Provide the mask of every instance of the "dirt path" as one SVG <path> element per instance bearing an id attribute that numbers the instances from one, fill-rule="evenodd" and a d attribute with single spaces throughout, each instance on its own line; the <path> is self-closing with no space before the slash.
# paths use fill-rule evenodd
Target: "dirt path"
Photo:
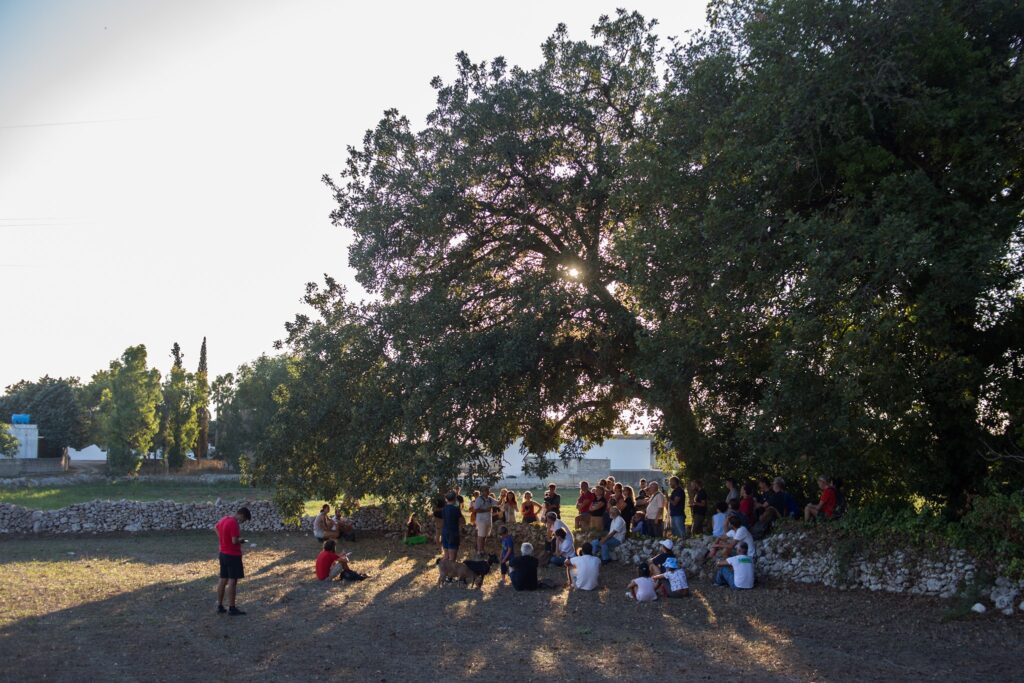
<path id="1" fill-rule="evenodd" d="M 603 589 L 590 593 L 559 591 L 516 593 L 489 578 L 480 592 L 451 585 L 437 590 L 432 549 L 421 546 L 410 550 L 391 540 L 366 540 L 353 546 L 356 567 L 373 575 L 362 584 L 325 585 L 311 580 L 315 544 L 309 536 L 256 535 L 257 549 L 246 559 L 249 578 L 242 583 L 239 602 L 250 614 L 235 619 L 213 614 L 211 534 L 177 534 L 168 536 L 0 541 L 0 680 L 117 681 L 154 680 L 309 681 L 319 679 L 374 681 L 465 680 L 472 676 L 496 680 L 632 680 L 650 675 L 656 679 L 734 680 L 756 676 L 761 681 L 1016 679 L 1024 651 L 1024 620 L 987 616 L 943 623 L 944 602 L 771 583 L 740 594 L 697 581 L 691 599 L 637 606 L 622 595 L 631 571 L 611 564 L 602 573 Z M 559 580 L 565 575 L 549 569 L 548 577 Z"/>

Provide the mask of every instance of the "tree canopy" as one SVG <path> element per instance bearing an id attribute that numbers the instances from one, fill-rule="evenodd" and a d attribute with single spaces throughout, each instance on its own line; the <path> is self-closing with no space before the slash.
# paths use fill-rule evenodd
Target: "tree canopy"
<path id="1" fill-rule="evenodd" d="M 535 456 L 560 448 L 567 458 L 623 427 L 624 416 L 645 414 L 691 475 L 834 472 L 854 481 L 859 495 L 923 496 L 957 509 L 994 469 L 982 454 L 1016 448 L 1023 433 L 1019 357 L 1024 329 L 1022 289 L 1022 7 L 999 1 L 732 0 L 709 4 L 710 29 L 665 47 L 651 22 L 628 11 L 598 20 L 591 41 L 573 41 L 561 26 L 542 47 L 542 62 L 532 70 L 459 56 L 453 82 L 433 81 L 438 103 L 420 131 L 396 111 L 387 111 L 336 177 L 324 177 L 338 204 L 331 218 L 354 235 L 349 260 L 372 300 L 353 304 L 333 279 L 306 292 L 314 313 L 288 325 L 289 369 L 250 465 L 257 479 L 279 485 L 281 502 L 295 508 L 303 496 L 375 493 L 398 502 L 464 475 L 493 472 L 497 455 L 518 437 Z M 543 474 L 548 462 L 535 457 L 533 469 Z"/>

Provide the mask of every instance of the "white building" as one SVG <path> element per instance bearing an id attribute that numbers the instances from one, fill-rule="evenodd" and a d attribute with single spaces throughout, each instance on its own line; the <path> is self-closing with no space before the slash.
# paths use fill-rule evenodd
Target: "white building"
<path id="1" fill-rule="evenodd" d="M 8 430 L 19 442 L 19 449 L 14 457 L 18 459 L 38 459 L 38 445 L 39 439 L 38 426 L 33 424 L 13 424 L 9 426 Z"/>
<path id="2" fill-rule="evenodd" d="M 559 463 L 559 473 L 544 479 L 563 485 L 575 485 L 579 480 L 586 479 L 594 481 L 609 474 L 631 481 L 658 473 L 652 439 L 645 435 L 621 435 L 606 439 L 603 443 L 585 451 L 582 460 L 572 461 L 566 466 Z M 520 451 L 522 440 L 518 439 L 502 455 L 502 471 L 500 485 L 536 484 L 533 477 L 523 472 L 524 456 Z M 549 460 L 559 460 L 557 452 L 551 452 L 544 455 Z"/>

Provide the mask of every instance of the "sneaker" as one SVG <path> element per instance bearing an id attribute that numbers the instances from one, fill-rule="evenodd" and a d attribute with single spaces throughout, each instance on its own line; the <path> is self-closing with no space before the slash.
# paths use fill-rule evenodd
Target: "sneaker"
<path id="1" fill-rule="evenodd" d="M 218 605 L 217 608 L 217 612 L 218 614 L 222 614 L 227 613 L 228 610 L 222 605 Z"/>
<path id="2" fill-rule="evenodd" d="M 233 606 L 228 609 L 228 614 L 232 616 L 244 615 L 247 613 Z"/>

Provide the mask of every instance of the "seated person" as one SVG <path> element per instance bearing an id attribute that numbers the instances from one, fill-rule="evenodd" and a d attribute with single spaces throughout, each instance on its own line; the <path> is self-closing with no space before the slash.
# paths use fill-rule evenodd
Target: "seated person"
<path id="1" fill-rule="evenodd" d="M 747 544 L 741 541 L 737 546 L 737 554 L 718 561 L 718 571 L 715 576 L 714 581 L 715 585 L 726 586 L 735 589 L 750 589 L 754 587 L 754 567 L 753 560 L 747 553 Z"/>
<path id="2" fill-rule="evenodd" d="M 555 566 L 564 566 L 569 559 L 576 556 L 573 537 L 563 528 L 558 528 L 555 532 L 555 547 L 549 560 L 549 564 Z"/>
<path id="3" fill-rule="evenodd" d="M 662 539 L 659 543 L 657 552 L 646 561 L 649 571 L 648 576 L 659 574 L 663 572 L 664 565 L 667 559 L 675 556 L 671 553 L 675 545 L 671 539 Z"/>
<path id="4" fill-rule="evenodd" d="M 355 572 L 350 569 L 348 562 L 349 553 L 336 554 L 336 540 L 330 539 L 324 542 L 323 549 L 316 558 L 315 567 L 315 572 L 318 580 L 337 579 L 364 580 L 366 576 Z"/>
<path id="5" fill-rule="evenodd" d="M 617 507 L 611 507 L 609 511 L 611 518 L 611 523 L 607 534 L 602 537 L 591 542 L 594 553 L 599 553 L 602 563 L 612 562 L 610 553 L 624 541 L 626 536 L 626 521 L 621 517 L 621 513 Z"/>
<path id="6" fill-rule="evenodd" d="M 649 568 L 647 564 L 641 564 L 637 566 L 638 576 L 629 583 L 627 590 L 626 595 L 640 602 L 648 602 L 657 600 L 657 595 L 654 582 L 650 576 Z"/>
<path id="7" fill-rule="evenodd" d="M 573 589 L 588 590 L 595 590 L 598 586 L 599 571 L 601 564 L 600 559 L 594 556 L 591 545 L 584 543 L 580 549 L 580 555 L 568 559 L 566 564 L 567 580 L 567 585 Z M 575 581 L 573 576 L 575 573 Z"/>
<path id="8" fill-rule="evenodd" d="M 524 542 L 521 546 L 521 555 L 513 558 L 509 561 L 510 571 L 510 581 L 514 590 L 519 591 L 538 589 L 538 560 L 533 555 L 534 549 L 532 544 Z"/>
<path id="9" fill-rule="evenodd" d="M 742 526 L 739 519 L 735 517 L 729 517 L 727 524 L 729 530 L 725 536 L 715 541 L 711 547 L 712 551 L 710 556 L 714 557 L 718 555 L 726 557 L 733 553 L 736 546 L 740 543 L 745 543 L 751 557 L 755 555 L 755 541 L 750 531 L 744 526 Z"/>
<path id="10" fill-rule="evenodd" d="M 354 524 L 346 518 L 342 516 L 340 509 L 337 505 L 335 508 L 334 527 L 340 538 L 352 542 L 356 541 Z"/>
<path id="11" fill-rule="evenodd" d="M 338 539 L 339 533 L 335 526 L 333 520 L 329 517 L 330 505 L 324 504 L 321 508 L 319 514 L 313 519 L 313 533 L 314 537 L 321 541 L 332 539 Z"/>
<path id="12" fill-rule="evenodd" d="M 660 596 L 668 598 L 680 598 L 689 596 L 688 582 L 685 571 L 681 569 L 675 557 L 669 557 L 664 564 L 664 572 L 651 577 L 655 582 L 656 590 Z"/>
<path id="13" fill-rule="evenodd" d="M 821 490 L 821 495 L 818 504 L 809 503 L 805 508 L 804 518 L 806 522 L 819 517 L 826 519 L 832 519 L 834 515 L 838 499 L 836 490 L 831 481 L 826 475 L 819 475 L 817 479 L 818 486 Z"/>
<path id="14" fill-rule="evenodd" d="M 558 529 L 564 529 L 569 538 L 573 540 L 573 535 L 568 526 L 558 517 L 557 513 L 549 512 L 546 516 L 546 522 L 548 533 L 548 540 L 545 549 L 549 554 L 553 554 L 555 550 L 558 540 L 555 535 Z"/>
<path id="15" fill-rule="evenodd" d="M 716 505 L 716 514 L 712 515 L 713 526 L 712 535 L 716 538 L 723 537 L 726 533 L 726 524 L 728 505 L 723 501 L 719 501 Z"/>

